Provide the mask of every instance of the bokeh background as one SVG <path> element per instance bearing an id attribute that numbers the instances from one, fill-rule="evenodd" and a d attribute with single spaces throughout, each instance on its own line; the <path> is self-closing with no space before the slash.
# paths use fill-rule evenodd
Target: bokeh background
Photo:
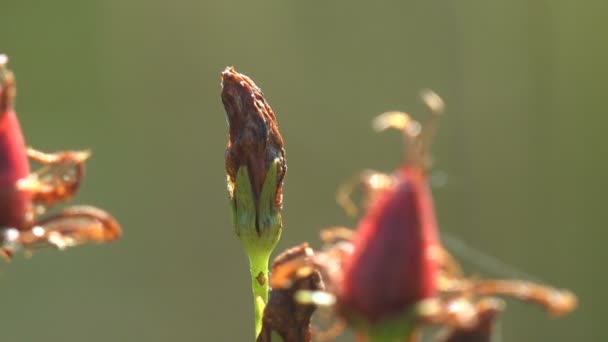
<path id="1" fill-rule="evenodd" d="M 30 259 L 21 256 L 0 268 L 0 331 L 5 341 L 251 341 L 253 325 L 247 261 L 232 231 L 223 170 L 223 156 L 227 127 L 219 96 L 219 74 L 228 64 L 251 76 L 261 86 L 278 117 L 287 148 L 289 169 L 285 187 L 284 235 L 279 250 L 304 240 L 318 245 L 317 231 L 329 225 L 355 225 L 334 203 L 335 189 L 342 181 L 364 167 L 390 171 L 399 163 L 401 143 L 397 133 L 377 135 L 370 130 L 370 119 L 385 110 L 406 110 L 423 120 L 426 115 L 417 95 L 421 88 L 431 87 L 443 96 L 449 108 L 434 146 L 435 170 L 445 181 L 434 189 L 441 229 L 482 251 L 551 284 L 572 289 L 580 296 L 580 309 L 561 320 L 548 319 L 539 308 L 510 301 L 501 326 L 502 341 L 603 341 L 608 334 L 603 325 L 608 312 L 606 262 L 606 144 L 603 133 L 608 122 L 605 102 L 607 43 L 606 1 L 343 1 L 107 1 L 13 1 L 0 5 L 0 51 L 9 54 L 18 79 L 18 111 L 29 144 L 43 150 L 90 148 L 94 151 L 85 182 L 74 203 L 95 204 L 113 213 L 123 223 L 124 239 L 107 246 L 87 246 L 63 252 L 41 250 Z M 485 269 L 467 267 L 474 275 L 515 276 L 509 267 L 492 266 Z M 480 258 L 455 251 L 466 267 Z"/>

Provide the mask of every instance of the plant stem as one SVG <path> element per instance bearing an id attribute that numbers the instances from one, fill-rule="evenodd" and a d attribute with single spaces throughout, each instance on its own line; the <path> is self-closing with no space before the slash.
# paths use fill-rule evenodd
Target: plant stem
<path id="1" fill-rule="evenodd" d="M 411 341 L 416 335 L 412 321 L 411 315 L 407 314 L 404 316 L 386 320 L 366 327 L 363 331 L 366 337 L 365 342 L 390 342 Z"/>
<path id="2" fill-rule="evenodd" d="M 370 332 L 367 337 L 366 341 L 369 342 L 391 342 L 396 340 L 388 338 L 386 336 L 376 331 L 377 332 Z"/>
<path id="3" fill-rule="evenodd" d="M 250 270 L 252 282 L 253 301 L 254 307 L 255 331 L 256 339 L 262 328 L 264 308 L 268 301 L 268 294 L 269 290 L 268 279 L 268 267 L 270 254 L 264 253 L 249 253 Z"/>
<path id="4" fill-rule="evenodd" d="M 373 330 L 371 331 L 370 331 L 367 337 L 366 342 L 396 342 L 403 341 L 405 337 L 397 337 L 380 330 Z"/>

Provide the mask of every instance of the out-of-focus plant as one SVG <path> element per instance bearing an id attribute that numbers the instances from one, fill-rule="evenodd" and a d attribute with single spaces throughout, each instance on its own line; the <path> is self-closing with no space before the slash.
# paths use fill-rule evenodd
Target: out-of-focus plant
<path id="1" fill-rule="evenodd" d="M 230 124 L 230 135 L 226 156 L 229 192 L 233 210 L 235 228 L 250 258 L 255 301 L 256 309 L 256 336 L 258 342 L 281 341 L 293 342 L 310 341 L 314 336 L 309 322 L 317 306 L 329 306 L 339 319 L 354 330 L 360 341 L 418 341 L 425 326 L 439 326 L 444 328 L 434 337 L 434 341 L 491 341 L 494 325 L 504 307 L 500 296 L 512 297 L 542 306 L 552 315 L 562 315 L 574 310 L 577 300 L 573 293 L 519 280 L 470 279 L 463 275 L 457 262 L 443 247 L 439 238 L 432 196 L 428 183 L 429 151 L 444 104 L 440 97 L 431 91 L 423 91 L 422 99 L 433 115 L 431 121 L 423 126 L 403 112 L 386 112 L 374 120 L 374 127 L 379 131 L 394 127 L 403 133 L 407 147 L 402 164 L 390 175 L 375 171 L 365 171 L 339 190 L 338 199 L 348 212 L 356 212 L 356 207 L 349 198 L 355 182 L 363 186 L 365 197 L 365 212 L 354 232 L 343 227 L 322 231 L 321 236 L 327 247 L 316 252 L 305 243 L 287 250 L 275 258 L 269 280 L 267 270 L 268 258 L 278 240 L 280 231 L 280 188 L 285 170 L 283 144 L 277 129 L 275 118 L 260 92 L 250 79 L 229 68 L 222 75 L 224 89 L 222 96 Z M 268 301 L 266 295 L 268 279 L 272 288 Z"/>
<path id="2" fill-rule="evenodd" d="M 117 221 L 108 213 L 100 209 L 86 205 L 67 207 L 55 212 L 49 212 L 55 206 L 70 199 L 75 195 L 84 177 L 85 162 L 90 156 L 90 151 L 61 151 L 53 153 L 45 153 L 26 147 L 15 109 L 16 84 L 14 74 L 7 68 L 8 58 L 4 55 L 0 55 L 0 252 L 8 259 L 19 249 L 30 251 L 37 248 L 49 246 L 62 249 L 88 242 L 102 243 L 118 239 L 121 234 L 121 229 Z M 29 161 L 32 160 L 43 167 L 31 173 Z"/>

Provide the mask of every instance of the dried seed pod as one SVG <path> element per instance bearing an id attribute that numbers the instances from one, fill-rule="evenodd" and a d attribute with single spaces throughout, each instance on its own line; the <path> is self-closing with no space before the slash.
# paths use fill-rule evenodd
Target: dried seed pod
<path id="1" fill-rule="evenodd" d="M 25 229 L 29 220 L 28 213 L 32 209 L 30 192 L 18 189 L 16 185 L 19 180 L 29 176 L 30 170 L 23 134 L 14 107 L 14 100 L 16 91 L 15 78 L 13 74 L 6 66 L 8 59 L 5 55 L 0 55 L 0 227 L 11 227 L 19 229 Z"/>

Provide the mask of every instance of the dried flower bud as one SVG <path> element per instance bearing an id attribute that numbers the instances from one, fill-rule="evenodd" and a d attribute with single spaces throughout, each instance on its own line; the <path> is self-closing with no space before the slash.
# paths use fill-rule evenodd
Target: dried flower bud
<path id="1" fill-rule="evenodd" d="M 264 98 L 260 89 L 247 76 L 237 73 L 231 66 L 222 73 L 222 99 L 227 115 L 229 126 L 229 136 L 225 154 L 225 165 L 227 174 L 228 188 L 232 208 L 234 229 L 244 247 L 250 262 L 250 268 L 254 298 L 255 322 L 256 337 L 260 333 L 262 326 L 262 318 L 264 307 L 268 300 L 268 260 L 280 237 L 282 229 L 282 189 L 286 168 L 283 140 L 279 132 L 274 113 Z"/>
<path id="2" fill-rule="evenodd" d="M 243 215 L 248 216 L 257 234 L 263 236 L 269 228 L 281 229 L 280 211 L 282 207 L 282 184 L 286 170 L 285 153 L 283 145 L 283 140 L 279 132 L 275 115 L 263 96 L 262 92 L 249 77 L 239 73 L 232 67 L 227 67 L 222 74 L 222 99 L 227 115 L 229 126 L 229 137 L 225 155 L 225 163 L 228 180 L 228 189 L 235 213 L 235 223 L 243 223 Z M 254 212 L 245 213 L 240 210 L 249 205 Z M 237 227 L 237 234 L 241 235 L 240 227 Z M 250 198 L 239 198 L 241 194 Z M 238 189 L 243 186 L 248 189 Z M 239 209 L 239 203 L 244 206 Z M 279 227 L 269 227 L 277 224 Z"/>

